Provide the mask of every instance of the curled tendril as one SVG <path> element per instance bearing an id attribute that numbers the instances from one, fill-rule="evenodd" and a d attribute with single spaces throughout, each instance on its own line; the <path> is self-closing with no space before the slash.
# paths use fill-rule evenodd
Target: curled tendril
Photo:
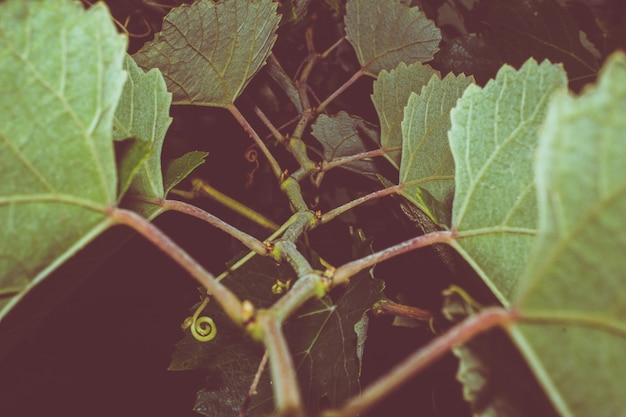
<path id="1" fill-rule="evenodd" d="M 193 315 L 186 318 L 185 319 L 181 326 L 182 330 L 190 329 L 192 336 L 197 340 L 201 342 L 207 342 L 212 340 L 215 338 L 217 331 L 214 321 L 209 316 L 200 316 L 200 314 L 209 302 L 209 298 L 206 297 L 195 311 Z"/>
<path id="2" fill-rule="evenodd" d="M 247 180 L 245 185 L 245 189 L 249 189 L 253 185 L 254 181 L 254 175 L 259 168 L 260 164 L 258 160 L 258 153 L 256 149 L 255 150 L 255 145 L 251 145 L 246 151 L 244 155 L 245 159 L 251 163 L 255 164 L 254 168 L 247 174 Z"/>

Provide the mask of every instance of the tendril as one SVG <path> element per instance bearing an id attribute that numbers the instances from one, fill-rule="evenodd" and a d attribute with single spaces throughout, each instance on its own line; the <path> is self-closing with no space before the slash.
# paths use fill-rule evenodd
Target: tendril
<path id="1" fill-rule="evenodd" d="M 200 314 L 207 305 L 209 301 L 209 297 L 205 297 L 192 316 L 186 317 L 181 326 L 182 330 L 190 329 L 192 336 L 197 340 L 201 342 L 207 342 L 212 340 L 215 338 L 217 331 L 214 321 L 209 316 L 200 316 Z"/>
<path id="2" fill-rule="evenodd" d="M 258 160 L 258 153 L 254 144 L 248 148 L 244 154 L 245 159 L 250 162 L 255 164 L 254 168 L 247 174 L 247 180 L 245 185 L 245 189 L 249 189 L 253 185 L 254 181 L 254 175 L 259 168 L 260 164 Z"/>

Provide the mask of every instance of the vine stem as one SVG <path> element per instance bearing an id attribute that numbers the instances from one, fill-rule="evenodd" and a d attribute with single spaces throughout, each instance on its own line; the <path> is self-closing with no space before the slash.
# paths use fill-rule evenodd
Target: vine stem
<path id="1" fill-rule="evenodd" d="M 256 373 L 252 383 L 249 389 L 248 394 L 239 414 L 239 417 L 246 417 L 247 411 L 250 405 L 253 396 L 256 395 L 256 391 L 262 375 L 268 362 L 269 356 L 266 350 L 263 356 Z"/>
<path id="2" fill-rule="evenodd" d="M 242 303 L 229 289 L 215 280 L 215 278 L 157 227 L 139 215 L 131 211 L 115 207 L 111 207 L 107 212 L 114 223 L 129 226 L 144 237 L 153 244 L 164 252 L 191 275 L 214 297 L 234 323 L 239 324 L 243 324 L 242 309 Z"/>
<path id="3" fill-rule="evenodd" d="M 329 96 L 321 103 L 317 106 L 316 111 L 318 113 L 322 113 L 330 103 L 357 81 L 361 76 L 365 74 L 364 68 L 362 68 L 358 71 L 349 79 Z"/>
<path id="4" fill-rule="evenodd" d="M 382 148 L 377 149 L 361 153 L 349 156 L 341 157 L 328 162 L 324 161 L 322 164 L 320 171 L 323 172 L 328 171 L 335 168 L 348 163 L 378 156 L 382 156 L 386 154 L 389 150 Z"/>
<path id="5" fill-rule="evenodd" d="M 201 193 L 216 201 L 231 210 L 252 221 L 268 230 L 273 231 L 279 228 L 279 225 L 256 211 L 225 194 L 216 189 L 206 182 L 198 178 L 192 179 L 193 189 L 195 194 Z"/>
<path id="6" fill-rule="evenodd" d="M 404 188 L 405 184 L 401 184 L 394 186 L 388 187 L 369 194 L 351 201 L 327 212 L 323 214 L 320 219 L 319 224 L 324 224 L 329 222 L 338 216 L 351 209 L 359 205 L 369 201 L 389 195 L 395 194 L 399 192 Z"/>
<path id="7" fill-rule="evenodd" d="M 455 237 L 455 233 L 450 231 L 440 231 L 418 236 L 357 260 L 345 264 L 337 268 L 334 272 L 333 277 L 333 285 L 339 285 L 348 282 L 351 277 L 363 270 L 371 267 L 383 261 L 413 250 L 438 243 L 444 243 L 449 244 L 453 242 Z"/>
<path id="8" fill-rule="evenodd" d="M 279 414 L 287 416 L 303 416 L 302 405 L 302 401 L 295 369 L 294 363 L 282 330 L 282 323 L 274 315 L 267 311 L 263 311 L 256 315 L 257 324 L 262 330 L 262 339 L 267 351 L 269 358 L 271 378 L 273 385 L 274 399 L 276 410 Z"/>
<path id="9" fill-rule="evenodd" d="M 234 117 L 259 148 L 267 159 L 276 178 L 281 179 L 282 171 L 277 161 L 271 153 L 263 141 L 256 132 L 236 106 L 233 104 L 227 107 L 227 108 Z"/>
<path id="10" fill-rule="evenodd" d="M 261 241 L 246 233 L 234 227 L 215 216 L 203 210 L 198 207 L 181 201 L 175 200 L 152 199 L 136 196 L 137 200 L 157 205 L 167 211 L 174 211 L 189 215 L 205 222 L 228 234 L 242 243 L 247 247 L 256 253 L 261 255 L 265 255 L 267 251 L 265 246 Z"/>
<path id="11" fill-rule="evenodd" d="M 451 351 L 455 347 L 466 342 L 479 334 L 495 327 L 501 327 L 506 328 L 521 318 L 516 311 L 497 307 L 492 307 L 484 310 L 473 316 L 469 317 L 443 334 L 435 338 L 427 345 L 415 352 L 384 376 L 364 390 L 361 395 L 347 402 L 342 408 L 324 413 L 324 417 L 350 417 L 360 415 L 397 389 L 417 374 Z"/>

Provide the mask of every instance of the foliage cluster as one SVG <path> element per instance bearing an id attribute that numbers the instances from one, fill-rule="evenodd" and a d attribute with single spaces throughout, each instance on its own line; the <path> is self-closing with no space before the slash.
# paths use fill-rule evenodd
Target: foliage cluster
<path id="1" fill-rule="evenodd" d="M 364 414 L 428 366 L 452 351 L 458 358 L 458 375 L 470 413 L 479 416 L 623 416 L 626 408 L 621 393 L 626 367 L 620 365 L 626 345 L 626 294 L 623 220 L 626 203 L 626 141 L 626 56 L 623 51 L 625 7 L 608 4 L 563 4 L 550 0 L 416 1 L 206 0 L 170 5 L 143 1 L 85 5 L 67 0 L 5 1 L 0 6 L 0 357 L 6 356 L 48 312 L 127 241 L 132 229 L 168 256 L 201 285 L 201 297 L 182 324 L 185 334 L 172 355 L 169 370 L 205 370 L 209 377 L 197 393 L 194 411 L 204 415 L 354 416 Z M 432 339 L 361 391 L 362 373 L 367 366 L 368 322 L 381 315 L 395 316 L 394 325 L 418 327 Z M 179 212 L 226 233 L 233 250 L 224 272 L 213 276 L 218 243 L 202 241 L 200 230 L 187 251 L 155 224 L 164 212 Z M 403 284 L 388 276 L 384 264 L 399 265 L 413 259 Z M 232 167 L 232 154 L 245 163 Z"/>

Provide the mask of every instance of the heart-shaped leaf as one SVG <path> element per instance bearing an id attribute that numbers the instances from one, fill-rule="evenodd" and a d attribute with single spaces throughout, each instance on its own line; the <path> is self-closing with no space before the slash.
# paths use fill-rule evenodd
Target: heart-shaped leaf
<path id="1" fill-rule="evenodd" d="M 561 66 L 543 62 L 540 66 L 531 58 L 518 71 L 507 65 L 499 71 L 495 79 L 482 88 L 471 84 L 451 113 L 452 125 L 449 135 L 451 149 L 455 163 L 455 191 L 451 226 L 458 236 L 452 245 L 468 261 L 503 304 L 507 305 L 527 262 L 528 256 L 535 237 L 537 224 L 537 209 L 533 173 L 533 164 L 539 129 L 544 117 L 549 97 L 557 90 L 566 88 L 566 76 Z"/>
<path id="2" fill-rule="evenodd" d="M 172 10 L 165 18 L 161 32 L 133 56 L 140 66 L 147 69 L 156 67 L 160 69 L 173 96 L 173 104 L 190 104 L 219 107 L 230 107 L 266 60 L 276 39 L 276 32 L 281 18 L 276 13 L 277 3 L 270 0 L 224 0 L 217 3 L 211 0 L 200 0 L 190 5 L 185 4 Z"/>
<path id="3" fill-rule="evenodd" d="M 437 51 L 441 36 L 439 29 L 416 7 L 409 7 L 399 0 L 348 0 L 346 7 L 345 26 L 347 39 L 354 47 L 359 62 L 366 73 L 375 76 L 383 69 L 391 70 L 403 62 L 407 64 L 430 61 Z"/>

